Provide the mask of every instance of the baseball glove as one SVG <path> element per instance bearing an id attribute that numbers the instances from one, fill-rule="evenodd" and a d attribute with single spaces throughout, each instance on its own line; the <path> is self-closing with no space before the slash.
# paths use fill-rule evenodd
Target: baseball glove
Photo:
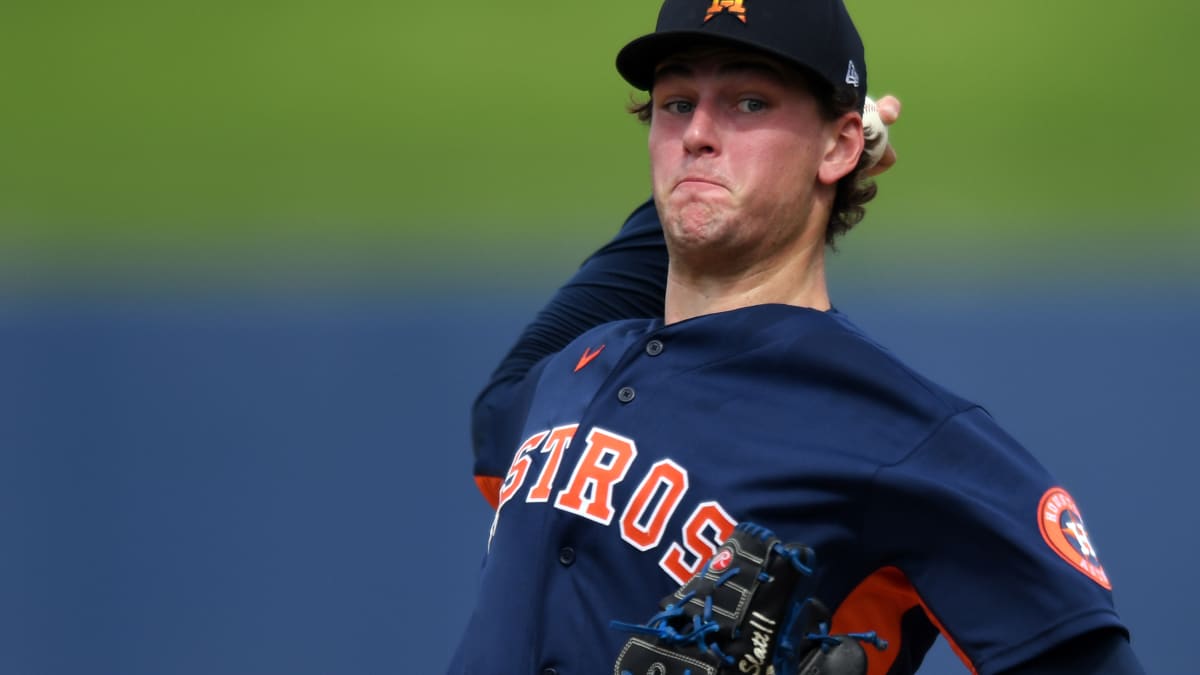
<path id="1" fill-rule="evenodd" d="M 759 675 L 864 675 L 867 668 L 867 656 L 860 642 L 867 642 L 882 650 L 887 645 L 873 633 L 828 635 L 830 614 L 823 604 L 808 594 L 815 563 L 814 551 L 804 546 L 782 543 L 768 528 L 742 522 L 697 575 L 659 603 L 662 610 L 642 625 L 613 621 L 613 627 L 635 633 L 622 648 L 613 671 L 615 675 L 722 675 L 730 673 L 755 673 Z"/>

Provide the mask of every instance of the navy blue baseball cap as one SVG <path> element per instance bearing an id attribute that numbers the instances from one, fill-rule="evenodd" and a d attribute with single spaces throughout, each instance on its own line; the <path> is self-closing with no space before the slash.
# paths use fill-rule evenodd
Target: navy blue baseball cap
<path id="1" fill-rule="evenodd" d="M 648 91 L 652 88 L 656 67 L 664 58 L 697 45 L 714 44 L 754 49 L 814 72 L 836 89 L 849 89 L 857 94 L 860 113 L 866 96 L 867 74 L 863 43 L 842 0 L 665 0 L 660 11 L 655 32 L 630 41 L 616 56 L 617 70 L 625 80 L 638 89 Z"/>

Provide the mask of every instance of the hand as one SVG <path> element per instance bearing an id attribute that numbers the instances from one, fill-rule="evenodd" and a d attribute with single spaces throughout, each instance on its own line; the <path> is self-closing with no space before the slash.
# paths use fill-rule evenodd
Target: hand
<path id="1" fill-rule="evenodd" d="M 876 103 L 881 120 L 889 127 L 898 120 L 901 110 L 901 104 L 899 99 L 891 95 L 887 95 L 879 99 Z M 894 147 L 889 140 L 883 154 L 877 163 L 867 171 L 867 176 L 875 176 L 883 173 L 892 167 L 897 162 L 897 157 Z"/>

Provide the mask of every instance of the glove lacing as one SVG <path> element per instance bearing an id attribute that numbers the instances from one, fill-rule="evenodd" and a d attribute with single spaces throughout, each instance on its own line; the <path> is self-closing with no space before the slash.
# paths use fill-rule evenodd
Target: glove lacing
<path id="1" fill-rule="evenodd" d="M 720 631 L 721 627 L 712 615 L 712 596 L 705 598 L 703 612 L 692 617 L 692 622 L 679 631 L 670 622 L 684 615 L 684 607 L 697 595 L 693 590 L 681 596 L 679 603 L 670 603 L 665 609 L 651 617 L 645 624 L 635 624 L 613 620 L 610 624 L 613 628 L 634 633 L 650 635 L 666 643 L 676 645 L 695 645 L 705 654 L 711 653 L 731 666 L 735 660 L 732 656 L 724 654 L 717 644 L 711 643 L 710 636 Z M 772 547 L 773 552 L 789 561 L 798 571 L 807 576 L 812 576 L 816 558 L 809 549 L 806 563 L 799 550 L 790 549 L 777 542 Z M 765 541 L 775 535 L 769 529 L 748 523 L 737 526 L 748 533 L 759 537 Z M 732 567 L 720 575 L 714 582 L 713 587 L 718 587 L 741 572 L 741 567 Z M 761 582 L 770 581 L 772 577 L 764 572 L 760 572 L 757 579 Z M 707 574 L 712 563 L 711 558 L 699 574 Z M 786 640 L 780 642 L 780 649 L 784 648 Z"/>

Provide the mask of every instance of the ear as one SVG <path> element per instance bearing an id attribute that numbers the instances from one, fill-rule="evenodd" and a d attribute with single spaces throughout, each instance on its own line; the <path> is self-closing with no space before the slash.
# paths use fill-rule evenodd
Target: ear
<path id="1" fill-rule="evenodd" d="M 818 178 L 822 184 L 833 185 L 856 168 L 864 146 L 863 128 L 861 115 L 857 112 L 847 112 L 829 126 L 830 134 L 827 139 L 824 155 L 818 173 Z"/>

